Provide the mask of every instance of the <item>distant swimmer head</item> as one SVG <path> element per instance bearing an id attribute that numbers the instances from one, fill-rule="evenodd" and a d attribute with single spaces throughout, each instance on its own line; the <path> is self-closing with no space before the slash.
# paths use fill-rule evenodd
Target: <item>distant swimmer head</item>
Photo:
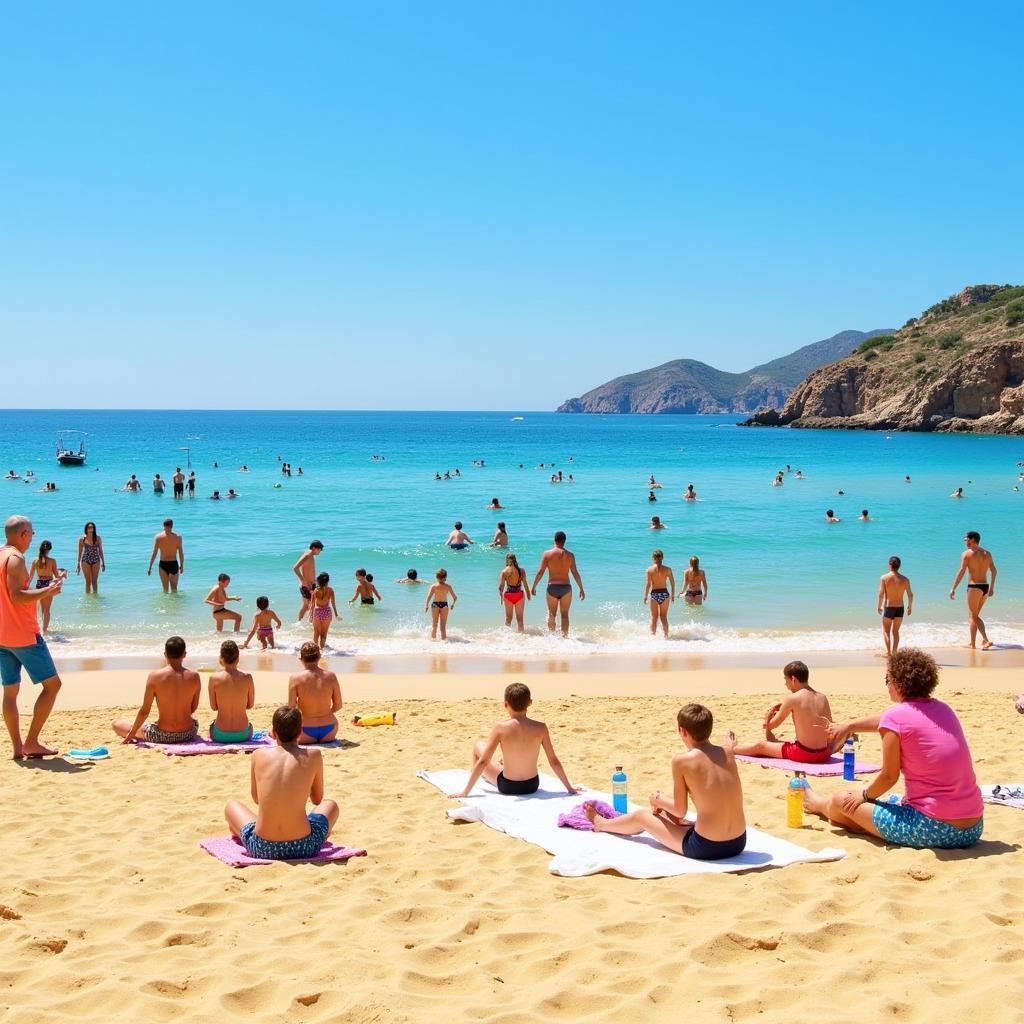
<path id="1" fill-rule="evenodd" d="M 463 526 L 462 522 L 457 520 L 454 524 L 454 528 L 457 530 L 462 530 Z"/>
<path id="2" fill-rule="evenodd" d="M 692 569 L 699 569 L 699 556 L 694 555 L 689 558 L 689 564 Z"/>
<path id="3" fill-rule="evenodd" d="M 656 564 L 661 565 L 664 559 L 664 552 L 660 549 L 655 549 L 652 553 L 652 559 Z"/>
<path id="4" fill-rule="evenodd" d="M 259 596 L 256 600 L 256 606 L 261 611 L 266 611 L 269 607 L 270 604 L 268 596 Z"/>
<path id="5" fill-rule="evenodd" d="M 230 582 L 230 576 L 225 573 L 220 573 L 217 578 L 219 583 L 224 584 Z"/>
<path id="6" fill-rule="evenodd" d="M 374 578 L 372 574 L 368 573 L 367 573 L 365 578 L 368 583 L 372 583 Z"/>
<path id="7" fill-rule="evenodd" d="M 311 550 L 320 551 L 324 549 L 323 543 L 319 540 L 312 540 L 309 546 Z"/>
<path id="8" fill-rule="evenodd" d="M 491 500 L 491 505 L 495 507 L 501 506 L 498 498 L 494 496 Z"/>
<path id="9" fill-rule="evenodd" d="M 298 707 L 292 706 L 281 706 L 274 713 L 272 719 L 272 728 L 274 736 L 282 743 L 291 743 L 297 740 L 302 730 L 302 715 Z M 316 647 L 316 644 L 308 644 L 304 646 Z"/>
<path id="10" fill-rule="evenodd" d="M 862 509 L 861 512 L 861 517 L 865 519 L 869 517 L 869 513 L 868 509 Z"/>
<path id="11" fill-rule="evenodd" d="M 173 520 L 169 518 L 163 521 L 163 526 L 168 529 L 173 528 Z"/>
<path id="12" fill-rule="evenodd" d="M 299 652 L 300 660 L 306 664 L 317 664 L 321 657 L 321 649 L 317 644 L 311 641 L 306 641 L 302 646 Z"/>
<path id="13" fill-rule="evenodd" d="M 506 532 L 506 523 L 500 520 L 497 524 L 497 528 L 502 532 Z"/>
<path id="14" fill-rule="evenodd" d="M 889 558 L 888 563 L 889 567 L 894 571 L 898 571 L 901 566 L 901 557 L 894 555 Z"/>
<path id="15" fill-rule="evenodd" d="M 830 508 L 831 509 L 827 509 L 826 513 L 826 517 L 830 518 L 834 518 L 834 510 Z"/>
<path id="16" fill-rule="evenodd" d="M 418 576 L 418 572 L 415 568 L 411 568 L 407 570 L 407 578 L 410 580 L 417 580 Z"/>
<path id="17" fill-rule="evenodd" d="M 554 543 L 558 546 L 563 546 L 566 540 L 566 535 L 564 531 L 558 530 L 554 535 Z"/>
<path id="18" fill-rule="evenodd" d="M 655 515 L 651 517 L 651 523 L 656 526 L 660 525 L 661 521 L 659 516 Z"/>
<path id="19" fill-rule="evenodd" d="M 447 571 L 443 568 L 439 568 L 436 573 L 436 579 L 441 582 L 445 581 L 447 577 Z"/>
<path id="20" fill-rule="evenodd" d="M 328 573 L 322 572 L 317 575 L 316 580 L 318 587 L 324 587 L 328 585 L 330 577 Z"/>

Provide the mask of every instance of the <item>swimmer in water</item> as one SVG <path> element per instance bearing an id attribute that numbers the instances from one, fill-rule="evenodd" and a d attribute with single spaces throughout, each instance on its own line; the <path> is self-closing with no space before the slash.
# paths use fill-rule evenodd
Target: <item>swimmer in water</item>
<path id="1" fill-rule="evenodd" d="M 475 542 L 462 530 L 462 521 L 456 521 L 453 529 L 445 542 L 446 546 L 454 550 L 464 550 Z"/>
<path id="2" fill-rule="evenodd" d="M 963 491 L 963 487 L 957 487 L 950 495 L 951 498 L 960 499 L 964 498 Z"/>
<path id="3" fill-rule="evenodd" d="M 833 509 L 828 509 L 825 514 L 826 522 L 831 523 L 840 523 L 841 519 L 835 515 Z"/>
<path id="4" fill-rule="evenodd" d="M 652 473 L 649 478 L 649 489 L 661 489 L 662 485 L 656 481 L 655 477 Z"/>
<path id="5" fill-rule="evenodd" d="M 648 529 L 657 530 L 667 529 L 666 525 L 662 523 L 659 516 L 656 515 L 651 517 L 651 523 Z"/>
<path id="6" fill-rule="evenodd" d="M 870 521 L 870 517 L 869 514 L 868 509 L 862 509 L 861 513 L 859 517 L 860 521 Z"/>
<path id="7" fill-rule="evenodd" d="M 706 574 L 700 567 L 698 556 L 694 555 L 689 560 L 689 567 L 684 574 L 684 595 L 685 603 L 690 606 L 700 606 L 708 598 L 708 586 Z"/>
<path id="8" fill-rule="evenodd" d="M 672 569 L 663 564 L 664 554 L 661 549 L 655 549 L 652 554 L 653 563 L 646 571 L 646 576 L 643 601 L 649 605 L 651 615 L 650 622 L 650 631 L 652 636 L 656 636 L 659 619 L 665 636 L 669 636 L 668 617 L 669 605 L 675 601 L 675 581 Z"/>
<path id="9" fill-rule="evenodd" d="M 525 601 L 531 599 L 530 589 L 524 583 L 524 574 L 514 554 L 510 553 L 506 556 L 506 564 L 499 576 L 498 586 L 499 598 L 504 610 L 506 626 L 510 628 L 514 614 L 519 634 L 524 632 L 524 617 Z"/>
<path id="10" fill-rule="evenodd" d="M 493 540 L 490 546 L 493 548 L 507 548 L 509 544 L 509 540 L 505 523 L 503 522 L 498 522 L 496 528 Z"/>
<path id="11" fill-rule="evenodd" d="M 698 501 L 698 496 L 693 484 L 689 483 L 683 497 L 685 501 Z"/>
<path id="12" fill-rule="evenodd" d="M 415 585 L 424 584 L 427 582 L 419 579 L 417 570 L 414 568 L 410 568 L 407 572 L 406 578 L 395 579 L 395 584 L 408 584 Z"/>
<path id="13" fill-rule="evenodd" d="M 453 589 L 447 582 L 447 571 L 441 567 L 436 574 L 436 583 L 432 584 L 427 592 L 424 610 L 431 614 L 432 622 L 431 640 L 436 640 L 439 628 L 442 642 L 446 640 L 446 626 L 449 614 L 453 609 L 458 598 Z"/>
<path id="14" fill-rule="evenodd" d="M 656 502 L 657 498 L 652 490 L 650 490 L 647 501 L 652 502 Z"/>
<path id="15" fill-rule="evenodd" d="M 311 594 L 310 619 L 313 629 L 313 642 L 322 650 L 326 647 L 328 635 L 331 623 L 338 614 L 334 589 L 329 586 L 329 573 L 321 572 L 316 579 L 316 585 Z"/>
<path id="16" fill-rule="evenodd" d="M 504 508 L 497 497 L 492 498 L 490 504 L 486 507 L 490 510 L 501 510 Z"/>

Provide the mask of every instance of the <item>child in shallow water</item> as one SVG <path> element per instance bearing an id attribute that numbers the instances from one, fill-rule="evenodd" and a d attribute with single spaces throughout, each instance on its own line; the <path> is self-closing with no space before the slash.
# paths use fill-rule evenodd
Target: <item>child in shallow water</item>
<path id="1" fill-rule="evenodd" d="M 334 589 L 329 586 L 329 573 L 323 572 L 316 577 L 317 586 L 312 592 L 312 599 L 310 616 L 313 628 L 313 642 L 321 648 L 325 648 L 331 623 L 334 617 L 338 615 Z"/>
<path id="2" fill-rule="evenodd" d="M 447 582 L 447 571 L 441 567 L 436 574 L 436 583 L 431 586 L 427 594 L 424 610 L 430 612 L 432 620 L 432 628 L 431 639 L 436 641 L 439 628 L 442 641 L 446 639 L 446 626 L 449 614 L 458 599 L 453 589 Z"/>
<path id="3" fill-rule="evenodd" d="M 252 626 L 242 647 L 247 649 L 254 633 L 259 641 L 262 649 L 275 649 L 274 624 L 280 629 L 282 622 L 274 611 L 270 609 L 269 597 L 261 596 L 256 599 L 257 611 L 254 617 Z"/>

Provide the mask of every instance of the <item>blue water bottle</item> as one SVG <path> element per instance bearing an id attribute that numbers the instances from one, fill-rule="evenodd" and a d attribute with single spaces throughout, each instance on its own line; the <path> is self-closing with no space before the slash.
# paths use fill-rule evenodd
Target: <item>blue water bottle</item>
<path id="1" fill-rule="evenodd" d="M 843 779 L 846 781 L 855 781 L 856 777 L 855 771 L 856 763 L 856 759 L 854 741 L 852 736 L 846 739 L 843 750 Z"/>
<path id="2" fill-rule="evenodd" d="M 612 797 L 613 807 L 616 812 L 624 814 L 628 810 L 627 787 L 627 777 L 621 765 L 617 765 L 614 773 L 612 777 Z"/>

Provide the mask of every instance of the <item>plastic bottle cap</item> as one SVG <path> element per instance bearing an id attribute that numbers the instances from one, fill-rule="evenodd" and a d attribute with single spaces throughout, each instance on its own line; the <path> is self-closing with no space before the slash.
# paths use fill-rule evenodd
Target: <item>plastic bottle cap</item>
<path id="1" fill-rule="evenodd" d="M 802 789 L 804 785 L 803 780 L 795 777 L 790 779 L 789 784 L 789 789 Z"/>
<path id="2" fill-rule="evenodd" d="M 618 773 L 622 771 L 622 765 L 617 765 L 616 764 L 615 769 Z"/>

